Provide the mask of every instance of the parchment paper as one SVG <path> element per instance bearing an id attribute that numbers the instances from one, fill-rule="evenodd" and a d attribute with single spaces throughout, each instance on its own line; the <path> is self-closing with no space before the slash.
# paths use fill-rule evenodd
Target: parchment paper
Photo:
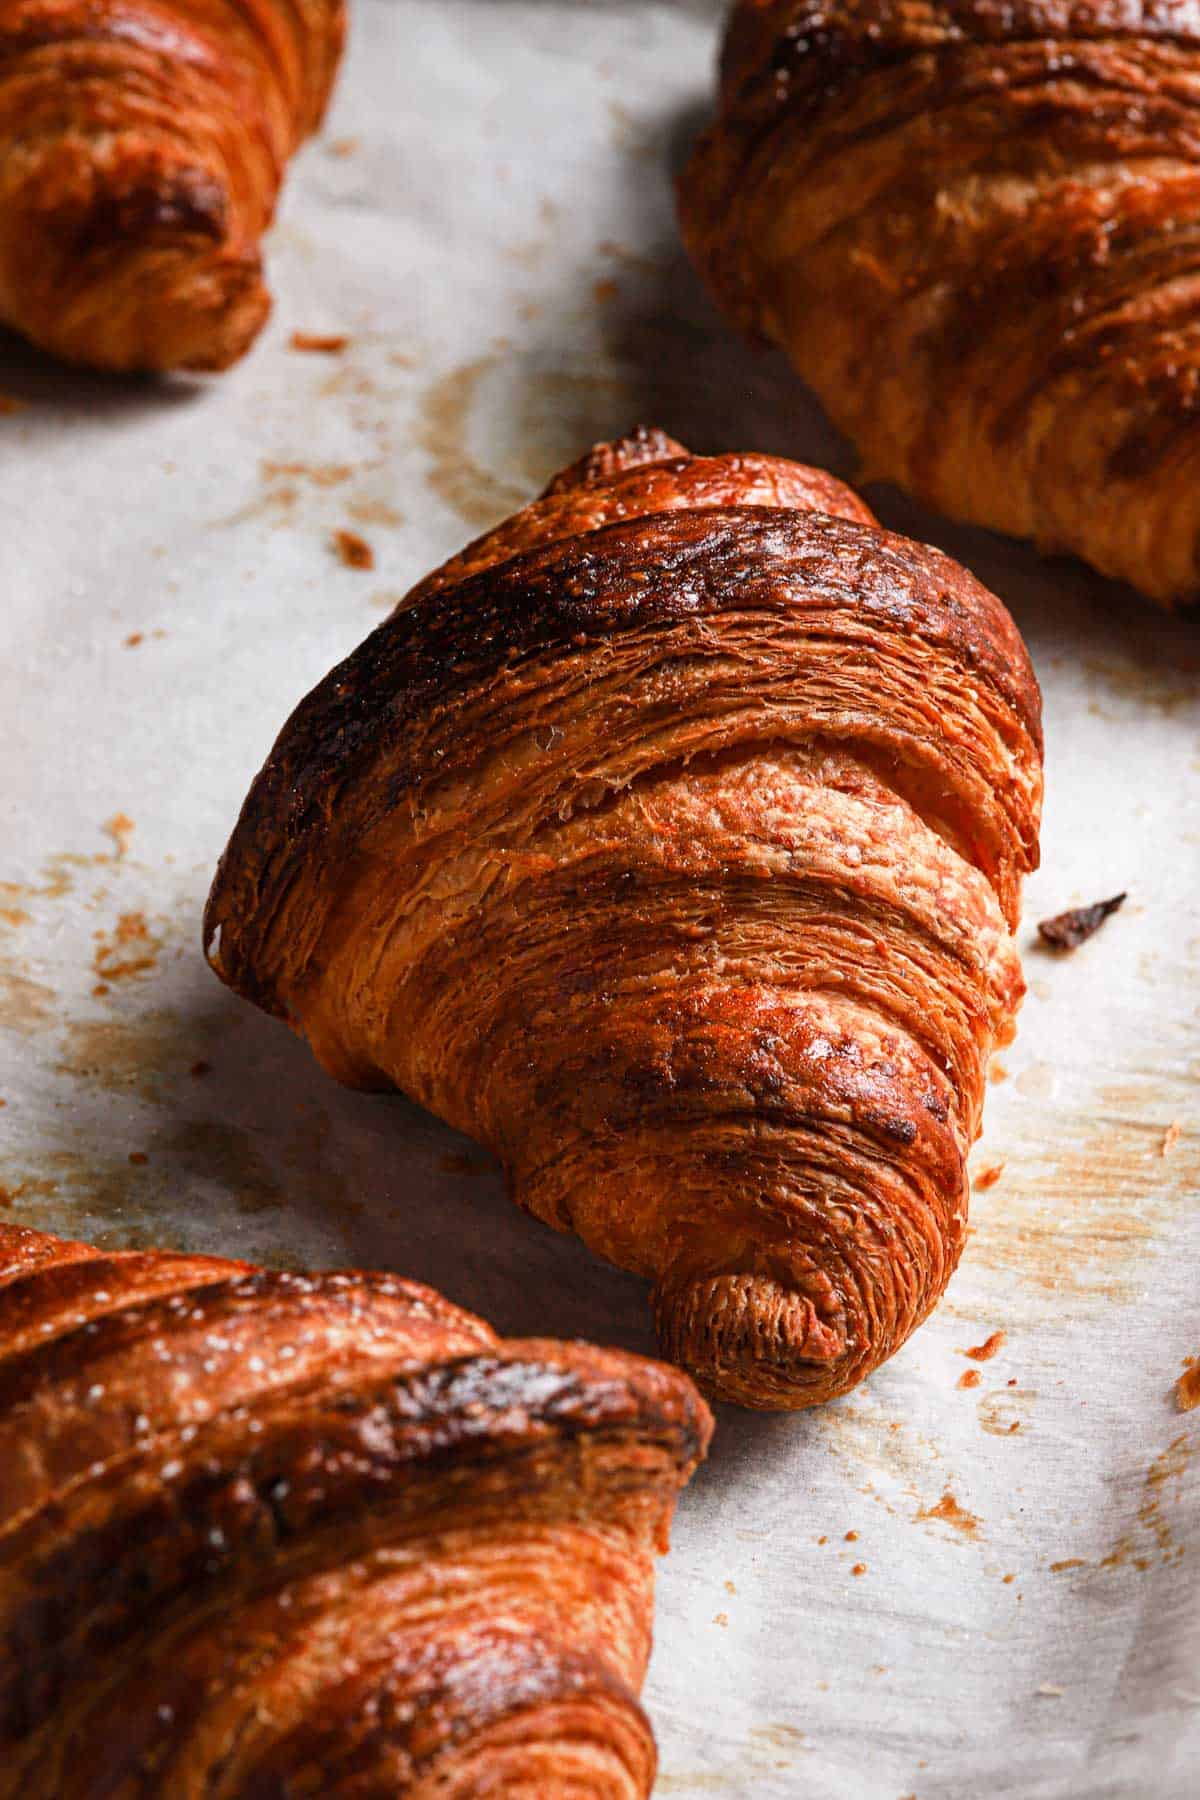
<path id="1" fill-rule="evenodd" d="M 198 919 L 210 875 L 249 780 L 292 705 L 419 576 L 598 437 L 645 419 L 702 448 L 766 449 L 853 468 L 783 363 L 733 342 L 688 272 L 673 226 L 669 173 L 707 106 L 718 6 L 357 0 L 350 52 L 326 131 L 296 163 L 269 253 L 277 311 L 259 347 L 226 378 L 155 385 L 66 373 L 9 340 L 0 349 L 0 489 L 3 584 L 3 875 L 0 912 L 0 1172 L 6 1216 L 120 1245 L 163 1242 L 288 1262 L 385 1264 L 434 1283 L 508 1332 L 551 1332 L 652 1349 L 643 1287 L 511 1209 L 491 1162 L 406 1102 L 339 1092 L 284 1029 L 229 997 L 200 960 Z M 800 1418 L 723 1413 L 711 1461 L 684 1499 L 659 1591 L 657 1644 L 646 1696 L 661 1743 L 661 1795 L 1068 1799 L 1200 1795 L 1200 1414 L 1177 1411 L 1173 1385 L 1200 1344 L 1197 1286 L 1197 633 L 1070 566 L 949 525 L 875 490 L 884 521 L 958 554 L 1005 597 L 1028 637 L 1046 693 L 1049 785 L 1042 873 L 1030 884 L 1024 940 L 1031 989 L 1017 1042 L 997 1070 L 976 1168 L 1004 1168 L 974 1202 L 974 1235 L 944 1306 L 893 1363 L 845 1402 Z M 1127 906 L 1076 956 L 1056 960 L 1034 947 L 1033 919 L 1127 887 Z M 345 567 L 330 545 L 338 528 L 367 540 L 375 569 Z M 341 355 L 290 349 L 295 330 L 349 336 Z M 987 1362 L 962 1354 L 1000 1331 L 1004 1342 Z"/>

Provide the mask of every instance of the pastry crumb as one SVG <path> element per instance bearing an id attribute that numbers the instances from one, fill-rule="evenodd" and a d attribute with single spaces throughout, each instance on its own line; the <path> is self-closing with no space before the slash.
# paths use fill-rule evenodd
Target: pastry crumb
<path id="1" fill-rule="evenodd" d="M 977 1361 L 986 1361 L 992 1359 L 997 1353 L 1004 1343 L 1006 1335 L 1003 1330 L 996 1330 L 982 1343 L 959 1352 Z"/>
<path id="2" fill-rule="evenodd" d="M 345 566 L 358 570 L 372 570 L 375 566 L 375 557 L 371 546 L 360 534 L 340 527 L 332 533 L 332 543 L 336 554 Z"/>
<path id="3" fill-rule="evenodd" d="M 974 1188 L 978 1191 L 985 1191 L 995 1185 L 1001 1177 L 1006 1166 L 1003 1160 L 987 1164 L 980 1168 L 974 1179 Z"/>
<path id="4" fill-rule="evenodd" d="M 1057 951 L 1073 951 L 1095 934 L 1106 920 L 1121 907 L 1127 896 L 1124 891 L 1110 898 L 1088 905 L 1068 910 L 1038 923 L 1037 929 L 1041 941 Z"/>
<path id="5" fill-rule="evenodd" d="M 1178 1410 L 1187 1412 L 1200 1406 L 1200 1359 L 1196 1359 L 1176 1381 L 1174 1391 Z"/>
<path id="6" fill-rule="evenodd" d="M 957 1383 L 959 1389 L 971 1389 L 980 1385 L 982 1378 L 980 1372 L 976 1369 L 970 1369 L 962 1373 Z"/>
<path id="7" fill-rule="evenodd" d="M 297 330 L 292 333 L 289 340 L 289 346 L 292 350 L 305 353 L 332 354 L 339 354 L 345 350 L 351 340 L 347 334 L 326 334 Z"/>
<path id="8" fill-rule="evenodd" d="M 1159 1155 L 1164 1158 L 1171 1154 L 1183 1133 L 1183 1126 L 1181 1121 L 1177 1119 L 1170 1122 L 1165 1129 L 1159 1149 Z"/>

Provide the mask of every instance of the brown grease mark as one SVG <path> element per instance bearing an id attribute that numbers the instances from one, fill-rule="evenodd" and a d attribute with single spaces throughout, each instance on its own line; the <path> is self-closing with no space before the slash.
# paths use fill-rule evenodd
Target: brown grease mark
<path id="1" fill-rule="evenodd" d="M 1085 1559 L 1077 1558 L 1069 1558 L 1049 1564 L 1050 1572 L 1055 1574 L 1082 1567 L 1088 1566 Z"/>
<path id="2" fill-rule="evenodd" d="M 981 1398 L 978 1407 L 978 1421 L 981 1428 L 990 1435 L 1003 1436 L 1011 1435 L 1020 1429 L 1021 1421 L 1017 1414 L 1016 1407 L 1031 1405 L 1036 1399 L 1036 1390 L 1018 1389 L 1012 1391 L 1004 1390 Z"/>
<path id="3" fill-rule="evenodd" d="M 1164 1158 L 1171 1154 L 1183 1133 L 1183 1123 L 1177 1119 L 1170 1122 L 1166 1128 L 1159 1149 L 1159 1155 Z"/>
<path id="4" fill-rule="evenodd" d="M 1141 709 L 1150 709 L 1168 717 L 1181 710 L 1189 711 L 1195 703 L 1195 681 L 1182 674 L 1178 667 L 1169 672 L 1145 669 L 1128 662 L 1119 662 L 1111 658 L 1091 656 L 1082 658 L 1082 667 L 1102 682 L 1112 697 L 1131 702 Z M 1113 713 L 1097 708 L 1103 717 L 1112 717 Z"/>
<path id="5" fill-rule="evenodd" d="M 404 514 L 384 500 L 367 497 L 350 500 L 348 508 L 350 515 L 359 523 L 380 525 L 388 527 L 398 527 L 404 523 Z"/>
<path id="6" fill-rule="evenodd" d="M 136 829 L 134 821 L 122 812 L 118 812 L 102 826 L 102 830 L 114 843 L 116 860 L 122 860 L 127 855 L 130 841 Z"/>
<path id="7" fill-rule="evenodd" d="M 332 531 L 330 542 L 335 554 L 344 566 L 356 570 L 372 570 L 375 566 L 374 551 L 368 542 L 359 534 L 343 527 Z"/>
<path id="8" fill-rule="evenodd" d="M 41 983 L 7 969 L 0 968 L 0 1029 L 7 1029 L 21 1036 L 32 1036 L 51 1019 L 56 996 L 50 988 Z"/>
<path id="9" fill-rule="evenodd" d="M 21 925 L 29 922 L 31 915 L 26 911 L 20 908 L 0 907 L 0 921 L 15 929 Z"/>
<path id="10" fill-rule="evenodd" d="M 1006 1333 L 1002 1330 L 996 1330 L 981 1344 L 969 1348 L 959 1353 L 965 1355 L 977 1361 L 988 1361 L 995 1356 L 1004 1343 Z"/>
<path id="11" fill-rule="evenodd" d="M 593 285 L 592 290 L 593 299 L 597 305 L 609 305 L 619 297 L 620 291 L 618 283 L 610 277 L 596 281 Z"/>
<path id="12" fill-rule="evenodd" d="M 472 409 L 481 384 L 501 360 L 495 357 L 484 357 L 458 367 L 431 385 L 421 398 L 417 436 L 432 465 L 427 481 L 432 490 L 470 527 L 477 529 L 492 525 L 524 503 L 529 496 L 517 487 L 492 475 L 469 453 L 468 446 Z"/>
<path id="13" fill-rule="evenodd" d="M 288 341 L 290 350 L 305 353 L 330 354 L 340 354 L 346 349 L 350 341 L 348 334 L 326 334 L 297 330 L 292 332 Z"/>
<path id="14" fill-rule="evenodd" d="M 353 155 L 360 148 L 360 140 L 356 137 L 347 136 L 329 140 L 324 147 L 328 155 L 340 159 Z"/>
<path id="15" fill-rule="evenodd" d="M 261 459 L 260 472 L 264 481 L 273 482 L 281 478 L 292 478 L 306 481 L 318 487 L 328 488 L 343 484 L 353 473 L 352 465 L 341 463 L 309 463 L 301 461 L 276 461 Z"/>
<path id="16" fill-rule="evenodd" d="M 1193 1410 L 1200 1405 L 1200 1359 L 1190 1364 L 1175 1384 L 1175 1399 L 1178 1410 L 1182 1412 Z"/>
<path id="17" fill-rule="evenodd" d="M 1157 1550 L 1161 1563 L 1170 1564 L 1183 1558 L 1186 1546 L 1175 1543 L 1171 1522 L 1163 1510 L 1168 1497 L 1177 1504 L 1181 1496 L 1182 1477 L 1190 1461 L 1192 1446 L 1190 1434 L 1184 1433 L 1173 1440 L 1150 1465 L 1143 1480 L 1142 1494 L 1136 1513 L 1137 1524 L 1144 1537 L 1127 1530 L 1118 1537 L 1112 1549 L 1100 1562 L 1099 1568 L 1114 1568 L 1128 1565 L 1140 1571 L 1148 1569 Z"/>
<path id="18" fill-rule="evenodd" d="M 120 914 L 111 936 L 102 935 L 93 958 L 93 968 L 102 983 L 107 984 L 147 973 L 155 967 L 163 941 L 152 934 L 144 916 L 139 910 Z"/>
<path id="19" fill-rule="evenodd" d="M 767 1747 L 780 1750 L 800 1748 L 805 1744 L 806 1735 L 804 1731 L 784 1723 L 777 1723 L 751 1728 L 748 1734 L 750 1741 L 760 1743 Z"/>
<path id="20" fill-rule="evenodd" d="M 987 1191 L 999 1181 L 1004 1171 L 1005 1163 L 1001 1160 L 981 1167 L 974 1178 L 973 1187 L 978 1192 Z"/>
<path id="21" fill-rule="evenodd" d="M 930 1508 L 919 1508 L 915 1516 L 917 1520 L 941 1520 L 965 1536 L 973 1536 L 979 1531 L 980 1519 L 960 1506 L 948 1488 L 939 1501 Z"/>
<path id="22" fill-rule="evenodd" d="M 968 1256 L 1002 1282 L 1006 1302 L 1023 1317 L 1062 1304 L 1104 1306 L 1129 1300 L 1141 1291 L 1139 1263 L 1170 1236 L 1173 1219 L 1195 1192 L 1194 1156 L 1180 1151 L 1164 1160 L 1154 1155 L 1174 1091 L 1183 1099 L 1185 1072 L 1131 1084 L 1100 1087 L 1086 1113 L 1055 1107 L 1053 1118 L 1031 1118 L 1024 1153 L 1008 1157 L 1002 1204 L 980 1194 Z M 1022 1091 L 1044 1072 L 1048 1092 L 1036 1089 L 1033 1096 L 1043 1103 L 1052 1091 L 1053 1067 L 1039 1064 L 1016 1077 Z"/>
<path id="23" fill-rule="evenodd" d="M 56 1072 L 84 1080 L 107 1091 L 120 1092 L 135 1087 L 145 1098 L 156 1099 L 161 1076 L 175 1065 L 178 1054 L 179 1022 L 175 1014 L 165 1009 L 142 1012 L 131 1022 L 117 1018 L 69 1022 L 59 1062 L 55 1064 Z"/>
<path id="24" fill-rule="evenodd" d="M 24 1179 L 13 1185 L 0 1185 L 0 1207 L 9 1208 L 25 1197 L 48 1197 L 56 1193 L 59 1185 L 56 1181 L 44 1178 L 31 1178 Z"/>
<path id="25" fill-rule="evenodd" d="M 974 1368 L 963 1372 L 957 1383 L 958 1389 L 971 1389 L 980 1385 L 982 1378 L 980 1372 Z"/>

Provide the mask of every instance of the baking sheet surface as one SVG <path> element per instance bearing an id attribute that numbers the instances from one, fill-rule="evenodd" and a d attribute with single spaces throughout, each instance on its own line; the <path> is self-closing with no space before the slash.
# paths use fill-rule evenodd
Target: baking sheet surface
<path id="1" fill-rule="evenodd" d="M 295 163 L 269 254 L 276 315 L 256 350 L 224 379 L 151 385 L 64 373 L 8 339 L 0 351 L 0 564 L 3 574 L 3 889 L 0 894 L 0 1197 L 8 1217 L 114 1244 L 168 1243 L 283 1262 L 385 1264 L 434 1283 L 508 1332 L 549 1332 L 653 1349 L 643 1287 L 511 1209 L 491 1161 L 405 1101 L 339 1092 L 284 1029 L 231 998 L 204 967 L 197 940 L 207 882 L 247 785 L 290 707 L 428 568 L 519 503 L 589 442 L 644 419 L 700 449 L 762 449 L 853 468 L 781 361 L 732 342 L 687 269 L 673 227 L 669 173 L 706 108 L 717 6 L 358 0 L 348 60 L 325 132 Z M 957 553 L 1005 597 L 1027 636 L 1047 695 L 1048 789 L 1043 870 L 1030 885 L 1023 939 L 1030 990 L 1017 1041 L 997 1069 L 975 1167 L 1000 1173 L 974 1200 L 974 1235 L 944 1305 L 898 1357 L 847 1401 L 798 1419 L 723 1412 L 711 1461 L 684 1498 L 660 1583 L 656 1649 L 646 1695 L 661 1745 L 660 1794 L 875 1800 L 1018 1796 L 1023 1800 L 1189 1799 L 1200 1791 L 1200 1413 L 1177 1410 L 1174 1384 L 1200 1349 L 1197 1073 L 1200 634 L 1069 566 L 923 515 L 893 494 L 871 492 L 885 522 Z M 1126 888 L 1126 908 L 1072 958 L 1037 950 L 1033 919 Z M 375 567 L 346 567 L 333 546 L 339 529 L 365 539 Z M 291 349 L 294 331 L 347 335 L 341 354 Z M 1001 1332 L 989 1361 L 963 1354 Z"/>

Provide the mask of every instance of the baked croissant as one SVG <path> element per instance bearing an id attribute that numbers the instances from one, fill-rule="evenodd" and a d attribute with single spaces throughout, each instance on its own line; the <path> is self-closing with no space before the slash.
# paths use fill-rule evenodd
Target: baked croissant
<path id="1" fill-rule="evenodd" d="M 683 231 L 695 261 L 738 326 L 784 347 L 841 429 L 858 443 L 868 475 L 890 479 L 944 512 L 1076 554 L 1168 606 L 1200 595 L 1200 191 L 1195 168 L 1200 138 L 1200 17 L 1193 8 L 1144 0 L 1003 0 L 738 0 L 725 42 L 718 121 L 700 143 L 680 184 Z"/>
<path id="2" fill-rule="evenodd" d="M 519 1204 L 652 1283 L 662 1348 L 713 1394 L 759 1407 L 800 1407 L 846 1391 L 901 1344 L 937 1300 L 963 1246 L 967 1151 L 978 1130 L 989 1052 L 1009 1036 L 1023 986 L 1012 936 L 1022 873 L 1036 862 L 1041 783 L 1039 692 L 1018 633 L 999 601 L 943 554 L 878 530 L 860 500 L 828 475 L 764 456 L 693 457 L 658 432 L 601 447 L 555 480 L 545 495 L 428 578 L 291 716 L 248 797 L 209 898 L 204 932 L 212 966 L 236 991 L 289 1020 L 340 1081 L 399 1087 L 502 1158 Z"/>
<path id="3" fill-rule="evenodd" d="M 222 369 L 244 354 L 269 313 L 260 252 L 288 159 L 321 118 L 341 52 L 345 0 L 0 0 L 0 321 L 62 358 L 111 370 Z"/>
<path id="4" fill-rule="evenodd" d="M 251 1800 L 570 1796 L 641 1800 L 654 1783 L 655 1744 L 637 1698 L 650 1645 L 653 1550 L 664 1549 L 676 1495 L 707 1446 L 712 1419 L 678 1372 L 633 1356 L 545 1340 L 507 1341 L 427 1288 L 376 1273 L 292 1275 L 213 1258 L 161 1252 L 112 1254 L 12 1226 L 0 1226 L 0 1796 L 5 1800 L 90 1800 L 132 1794 L 178 1800 Z"/>

